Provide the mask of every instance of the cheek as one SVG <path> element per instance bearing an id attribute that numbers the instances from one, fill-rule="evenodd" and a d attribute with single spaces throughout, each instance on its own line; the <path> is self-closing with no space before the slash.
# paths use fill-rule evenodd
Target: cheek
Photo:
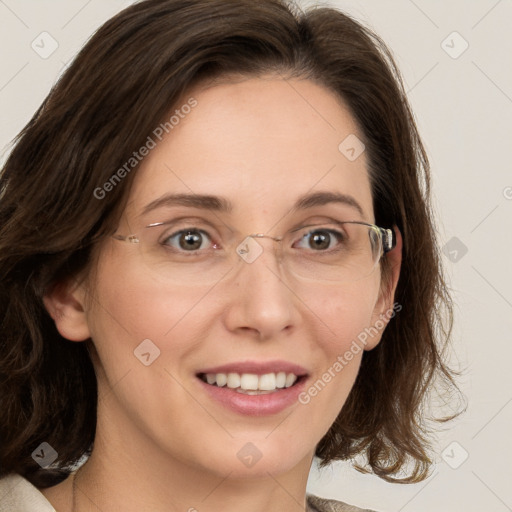
<path id="1" fill-rule="evenodd" d="M 201 332 L 208 330 L 206 324 L 213 319 L 218 318 L 217 304 L 204 286 L 190 286 L 173 289 L 150 277 L 138 267 L 128 261 L 120 268 L 119 260 L 112 257 L 103 261 L 98 270 L 92 306 L 88 314 L 89 328 L 102 364 L 110 381 L 119 378 L 129 370 L 139 370 L 140 364 L 134 353 L 144 340 L 151 340 L 159 353 L 159 363 L 171 368 L 195 346 L 194 341 L 199 337 Z"/>
<path id="2" fill-rule="evenodd" d="M 320 336 L 319 339 L 327 352 L 333 354 L 345 349 L 348 344 L 367 328 L 371 326 L 373 315 L 378 298 L 380 280 L 378 275 L 358 282 L 346 285 L 333 287 L 317 294 L 317 298 L 312 301 L 312 309 L 316 315 L 319 326 L 324 326 L 329 335 Z"/>
<path id="3" fill-rule="evenodd" d="M 356 379 L 367 342 L 372 335 L 372 315 L 378 295 L 379 279 L 372 278 L 342 288 L 338 287 L 319 296 L 311 308 L 315 313 L 316 334 L 314 338 L 314 350 L 318 355 L 315 367 L 315 378 L 301 396 L 299 401 L 304 405 L 324 410 L 325 418 L 329 419 L 324 425 L 331 424 L 339 413 Z"/>
<path id="4" fill-rule="evenodd" d="M 123 413 L 118 408 L 116 414 L 127 414 L 133 422 L 157 436 L 163 434 L 159 429 L 161 425 L 182 425 L 184 430 L 193 430 L 195 418 L 202 417 L 206 422 L 203 409 L 185 393 L 179 383 L 187 376 L 187 368 L 181 364 L 196 347 L 195 342 L 203 331 L 208 332 L 203 325 L 207 318 L 217 318 L 211 310 L 216 304 L 206 293 L 204 288 L 188 287 L 175 292 L 144 276 L 137 268 L 123 267 L 122 272 L 114 272 L 113 265 L 105 264 L 98 276 L 93 304 L 88 316 L 91 334 L 99 359 L 100 370 L 98 376 L 100 390 L 104 391 L 113 403 L 115 399 L 121 406 Z M 145 366 L 142 354 L 149 352 L 149 365 Z M 188 410 L 191 414 L 183 416 L 183 410 Z M 108 388 L 116 390 L 108 395 Z M 161 397 L 165 389 L 165 398 Z"/>

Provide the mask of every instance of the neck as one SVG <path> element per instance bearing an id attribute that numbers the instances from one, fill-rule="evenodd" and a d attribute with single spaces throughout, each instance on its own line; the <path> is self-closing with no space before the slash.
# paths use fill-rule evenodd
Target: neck
<path id="1" fill-rule="evenodd" d="M 149 510 L 156 512 L 168 512 L 172 510 L 185 510 L 189 512 L 233 512 L 242 510 L 246 512 L 258 512 L 262 510 L 269 512 L 280 512 L 284 510 L 305 511 L 307 506 L 305 500 L 307 477 L 298 484 L 281 475 L 243 481 L 232 479 L 227 474 L 225 478 L 209 478 L 202 474 L 200 478 L 192 478 L 184 482 L 183 478 L 178 479 L 179 484 L 169 476 L 166 488 L 162 490 L 160 474 L 144 474 L 135 467 L 124 469 L 130 472 L 132 477 L 127 479 L 114 478 L 105 465 L 99 465 L 105 471 L 97 471 L 98 465 L 92 455 L 90 459 L 73 477 L 72 512 L 87 512 L 100 510 L 107 512 L 122 510 L 126 512 Z M 182 471 L 182 477 L 191 473 Z"/>
<path id="2" fill-rule="evenodd" d="M 101 510 L 107 512 L 122 510 L 128 512 L 147 510 L 154 512 L 168 512 L 172 510 L 195 512 L 259 512 L 263 510 L 270 512 L 281 512 L 285 510 L 304 511 L 307 480 L 313 456 L 309 454 L 287 471 L 273 472 L 271 467 L 255 464 L 252 473 L 247 471 L 237 472 L 238 466 L 234 466 L 212 470 L 174 454 L 165 453 L 162 448 L 133 427 L 129 421 L 115 422 L 105 414 L 105 408 L 99 406 L 97 432 L 93 451 L 89 459 L 76 475 L 74 483 L 74 503 L 72 512 L 85 512 Z"/>

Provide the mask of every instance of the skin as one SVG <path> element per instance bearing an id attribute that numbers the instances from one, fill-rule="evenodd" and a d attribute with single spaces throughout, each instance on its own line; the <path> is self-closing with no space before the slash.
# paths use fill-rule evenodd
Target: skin
<path id="1" fill-rule="evenodd" d="M 401 239 L 397 228 L 398 246 L 388 254 L 394 268 L 390 288 L 382 289 L 380 269 L 361 281 L 340 285 L 313 283 L 284 275 L 272 251 L 266 250 L 254 263 L 239 265 L 216 285 L 164 286 L 149 275 L 132 245 L 109 239 L 101 246 L 95 281 L 78 285 L 69 282 L 45 298 L 45 304 L 63 337 L 79 343 L 92 337 L 98 356 L 95 362 L 99 391 L 98 422 L 94 452 L 77 477 L 77 510 L 84 511 L 196 510 L 200 512 L 305 510 L 306 483 L 316 445 L 328 430 L 344 404 L 358 372 L 363 350 L 307 405 L 296 404 L 273 416 L 249 417 L 228 410 L 207 397 L 194 374 L 200 369 L 233 361 L 283 359 L 305 366 L 313 383 L 346 351 L 363 328 L 371 326 L 392 306 L 401 260 Z M 300 221 L 329 215 L 375 222 L 365 153 L 351 163 L 337 148 L 350 133 L 363 137 L 346 107 L 328 90 L 307 80 L 287 80 L 271 76 L 221 84 L 188 92 L 199 103 L 139 165 L 119 231 L 128 235 L 143 207 L 166 192 L 212 194 L 226 197 L 235 205 L 231 214 L 215 214 L 242 233 L 282 234 L 295 220 L 286 214 L 299 196 L 308 192 L 336 191 L 353 196 L 364 209 L 364 218 L 349 206 L 332 204 L 301 213 Z M 71 478 L 42 492 L 59 512 L 71 511 Z M 134 357 L 133 350 L 147 337 L 159 347 L 161 355 L 147 368 Z M 254 467 L 245 467 L 236 454 L 249 441 L 263 454 Z M 202 217 L 212 213 L 177 206 L 172 212 Z M 365 351 L 375 348 L 382 333 L 368 340 Z M 146 220 L 157 223 L 163 213 L 155 210 Z M 259 245 L 269 250 L 275 242 L 262 238 Z"/>

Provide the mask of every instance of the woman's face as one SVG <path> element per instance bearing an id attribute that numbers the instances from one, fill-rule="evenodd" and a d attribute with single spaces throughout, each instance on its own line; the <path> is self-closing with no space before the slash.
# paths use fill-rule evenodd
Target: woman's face
<path id="1" fill-rule="evenodd" d="M 138 451 L 161 462 L 173 461 L 216 474 L 242 477 L 281 473 L 310 465 L 314 450 L 341 410 L 356 377 L 364 350 L 374 348 L 381 334 L 367 335 L 391 305 L 380 294 L 381 277 L 379 268 L 363 280 L 341 283 L 296 276 L 280 265 L 275 251 L 280 243 L 267 238 L 255 239 L 264 251 L 250 263 L 239 256 L 223 277 L 212 282 L 206 265 L 198 258 L 195 263 L 183 262 L 183 271 L 168 271 L 140 244 L 127 243 L 111 238 L 101 248 L 96 279 L 91 288 L 92 301 L 83 318 L 100 359 L 96 363 L 99 386 L 98 436 L 115 444 L 123 441 L 134 457 Z M 238 244 L 249 234 L 260 233 L 276 236 L 309 223 L 354 220 L 374 222 L 366 155 L 359 141 L 362 137 L 349 111 L 329 91 L 308 80 L 250 79 L 189 92 L 182 104 L 194 97 L 195 107 L 181 109 L 167 135 L 153 147 L 135 170 L 135 180 L 117 233 L 124 235 L 165 232 L 143 226 L 185 217 L 173 232 L 188 226 L 208 233 L 186 239 L 175 236 L 170 243 L 175 251 L 225 248 L 229 232 L 238 234 Z M 301 376 L 294 386 L 263 394 L 248 394 L 204 382 L 204 374 L 240 374 L 248 387 L 263 374 L 274 374 L 255 381 L 269 388 L 283 380 L 282 373 Z M 166 202 L 142 214 L 146 207 L 168 193 L 219 196 L 233 205 L 230 211 Z M 321 192 L 338 193 L 352 199 L 291 210 L 300 197 Z M 230 375 L 230 383 L 237 386 L 237 376 Z M 195 274 L 190 265 L 201 265 Z"/>

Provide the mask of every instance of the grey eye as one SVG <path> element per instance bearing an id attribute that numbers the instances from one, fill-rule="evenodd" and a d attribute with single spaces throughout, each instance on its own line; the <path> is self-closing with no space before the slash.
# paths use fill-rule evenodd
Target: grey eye
<path id="1" fill-rule="evenodd" d="M 321 251 L 326 249 L 330 249 L 334 246 L 336 242 L 343 242 L 344 237 L 341 233 L 333 230 L 323 229 L 318 229 L 305 234 L 301 237 L 301 242 L 304 241 L 308 244 L 306 248 L 309 248 L 317 251 Z"/>
<path id="2" fill-rule="evenodd" d="M 164 240 L 164 245 L 168 245 L 178 250 L 189 251 L 187 252 L 204 249 L 203 244 L 208 242 L 209 236 L 205 231 L 193 229 L 188 229 L 186 230 L 181 230 L 171 235 Z"/>

